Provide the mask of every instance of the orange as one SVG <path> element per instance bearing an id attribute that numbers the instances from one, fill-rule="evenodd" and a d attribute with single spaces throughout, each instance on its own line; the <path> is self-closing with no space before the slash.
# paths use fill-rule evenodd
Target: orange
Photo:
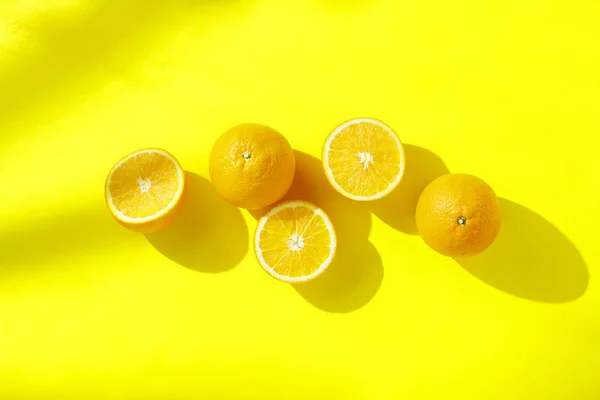
<path id="1" fill-rule="evenodd" d="M 327 178 L 336 191 L 348 198 L 360 201 L 367 201 L 379 199 L 385 196 L 397 187 L 403 176 L 405 165 L 404 149 L 399 138 L 391 128 L 382 122 L 374 119 L 361 118 L 348 121 L 338 126 L 327 138 L 323 150 L 323 164 Z"/>
<path id="2" fill-rule="evenodd" d="M 259 263 L 267 273 L 279 280 L 291 283 L 298 283 L 311 280 L 322 274 L 332 262 L 336 249 L 336 236 L 332 223 L 323 210 L 310 203 L 302 201 L 289 201 L 276 206 L 269 211 L 259 220 L 254 239 L 254 248 Z"/>
<path id="3" fill-rule="evenodd" d="M 500 229 L 501 223 L 500 201 L 491 187 L 481 179 L 468 174 L 446 174 L 431 182 L 423 191 L 418 202 L 416 212 L 416 222 L 418 230 L 425 243 L 441 254 L 453 257 L 460 257 L 471 256 L 482 252 L 493 243 Z"/>
<path id="4" fill-rule="evenodd" d="M 288 191 L 293 181 L 295 169 L 295 162 L 294 153 L 289 143 L 282 134 L 266 126 L 248 123 L 236 126 L 223 133 L 215 143 L 210 154 L 209 169 L 211 181 L 221 197 L 236 206 L 252 210 L 262 209 L 279 201 Z"/>
<path id="5" fill-rule="evenodd" d="M 178 210 L 184 191 L 184 172 L 178 161 L 169 153 L 160 149 L 145 149 L 131 153 L 119 161 L 111 170 L 106 180 L 105 191 L 106 202 L 109 210 L 117 221 L 128 228 L 138 232 L 148 233 L 156 231 L 168 225 L 174 218 Z"/>

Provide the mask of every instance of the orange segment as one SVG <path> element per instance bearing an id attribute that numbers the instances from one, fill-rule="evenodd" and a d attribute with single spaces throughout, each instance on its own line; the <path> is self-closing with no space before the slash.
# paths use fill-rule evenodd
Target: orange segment
<path id="1" fill-rule="evenodd" d="M 330 134 L 325 143 L 323 151 L 323 162 L 326 175 L 333 187 L 344 196 L 354 200 L 365 201 L 379 199 L 390 193 L 399 183 L 403 176 L 405 163 L 403 147 L 398 137 L 393 130 L 382 122 L 377 120 L 363 118 L 349 121 L 339 126 Z"/>
<path id="2" fill-rule="evenodd" d="M 283 203 L 273 208 L 259 221 L 255 236 L 255 252 L 261 266 L 271 275 L 280 280 L 291 283 L 308 281 L 320 275 L 332 262 L 336 248 L 336 238 L 332 223 L 323 210 L 309 203 L 301 201 L 293 201 Z"/>
<path id="3" fill-rule="evenodd" d="M 136 231 L 147 232 L 158 230 L 167 224 L 173 218 L 184 190 L 184 173 L 178 161 L 166 151 L 158 149 L 145 149 L 130 154 L 118 162 L 109 173 L 106 184 L 106 201 L 111 214 L 122 224 Z"/>

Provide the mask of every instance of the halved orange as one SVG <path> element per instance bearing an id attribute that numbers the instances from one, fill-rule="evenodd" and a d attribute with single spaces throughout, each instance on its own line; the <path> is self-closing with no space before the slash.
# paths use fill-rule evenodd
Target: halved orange
<path id="1" fill-rule="evenodd" d="M 117 221 L 128 228 L 138 232 L 148 233 L 156 231 L 168 225 L 174 218 L 178 210 L 180 201 L 183 195 L 185 185 L 184 172 L 180 164 L 170 153 L 160 149 L 145 149 L 131 153 L 119 161 L 111 170 L 106 180 L 105 191 L 106 202 L 110 212 Z"/>
<path id="2" fill-rule="evenodd" d="M 265 271 L 275 278 L 285 282 L 298 283 L 312 280 L 324 272 L 331 263 L 334 257 L 336 249 L 336 236 L 332 223 L 323 210 L 312 204 L 304 201 L 289 201 L 277 205 L 259 220 L 254 239 L 254 248 L 258 261 Z"/>
<path id="3" fill-rule="evenodd" d="M 323 150 L 323 164 L 326 175 L 333 188 L 346 197 L 354 200 L 363 201 L 375 200 L 384 197 L 397 187 L 403 177 L 405 166 L 405 159 L 403 146 L 396 133 L 383 122 L 368 118 L 361 118 L 348 121 L 338 126 L 327 138 Z"/>

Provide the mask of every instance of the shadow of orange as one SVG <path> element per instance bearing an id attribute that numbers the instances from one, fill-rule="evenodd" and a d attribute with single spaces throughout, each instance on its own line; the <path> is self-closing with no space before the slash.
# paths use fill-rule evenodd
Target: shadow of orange
<path id="1" fill-rule="evenodd" d="M 383 278 L 383 266 L 381 258 L 374 246 L 367 240 L 371 227 L 371 216 L 365 204 L 349 200 L 336 193 L 325 177 L 321 161 L 311 155 L 295 150 L 296 162 L 296 174 L 291 188 L 282 201 L 293 200 L 304 200 L 316 204 L 326 212 L 333 222 L 338 241 L 337 253 L 333 263 L 321 276 L 310 282 L 292 285 L 299 294 L 316 307 L 329 312 L 350 312 L 367 304 L 375 295 L 379 289 Z M 260 217 L 261 212 L 253 212 L 254 217 Z"/>
<path id="2" fill-rule="evenodd" d="M 209 181 L 193 173 L 186 172 L 186 193 L 181 211 L 172 224 L 163 230 L 145 236 L 157 250 L 170 259 L 185 267 L 203 272 L 222 272 L 233 268 L 239 264 L 247 254 L 249 241 L 248 228 L 240 210 L 228 203 L 219 196 Z"/>
<path id="3" fill-rule="evenodd" d="M 475 257 L 455 260 L 468 272 L 484 282 L 502 291 L 522 298 L 544 302 L 560 303 L 575 300 L 585 293 L 589 280 L 589 272 L 581 255 L 573 243 L 553 225 L 541 216 L 525 207 L 509 200 L 501 199 L 503 224 L 498 237 L 493 245 L 485 252 Z"/>
<path id="4" fill-rule="evenodd" d="M 432 152 L 424 148 L 408 144 L 404 145 L 406 161 L 406 169 L 402 180 L 396 189 L 387 196 L 372 203 L 371 210 L 383 221 L 395 229 L 408 234 L 418 234 L 415 218 L 416 205 L 422 192 L 429 183 L 438 177 L 449 172 L 448 168 L 440 158 Z"/>

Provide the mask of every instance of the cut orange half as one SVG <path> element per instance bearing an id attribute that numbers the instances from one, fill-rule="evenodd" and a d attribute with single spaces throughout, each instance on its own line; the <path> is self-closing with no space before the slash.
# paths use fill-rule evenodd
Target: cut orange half
<path id="1" fill-rule="evenodd" d="M 119 161 L 112 169 L 107 177 L 105 189 L 106 202 L 109 209 L 114 218 L 123 225 L 135 231 L 147 233 L 156 231 L 168 225 L 174 218 L 184 191 L 184 172 L 178 161 L 169 153 L 160 149 L 143 149 L 130 154 Z"/>
<path id="2" fill-rule="evenodd" d="M 336 191 L 348 198 L 360 201 L 367 201 L 374 200 L 384 197 L 397 187 L 403 176 L 405 165 L 404 151 L 401 141 L 393 130 L 383 122 L 373 119 L 361 118 L 348 121 L 340 125 L 328 136 L 323 149 L 323 164 L 327 178 Z"/>
<path id="3" fill-rule="evenodd" d="M 310 203 L 302 201 L 289 201 L 276 206 L 260 219 L 256 230 L 254 243 L 255 253 L 260 264 L 271 276 L 282 281 L 292 283 L 298 283 L 312 280 L 324 272 L 331 263 L 334 257 L 336 249 L 336 237 L 332 223 L 323 210 Z"/>

